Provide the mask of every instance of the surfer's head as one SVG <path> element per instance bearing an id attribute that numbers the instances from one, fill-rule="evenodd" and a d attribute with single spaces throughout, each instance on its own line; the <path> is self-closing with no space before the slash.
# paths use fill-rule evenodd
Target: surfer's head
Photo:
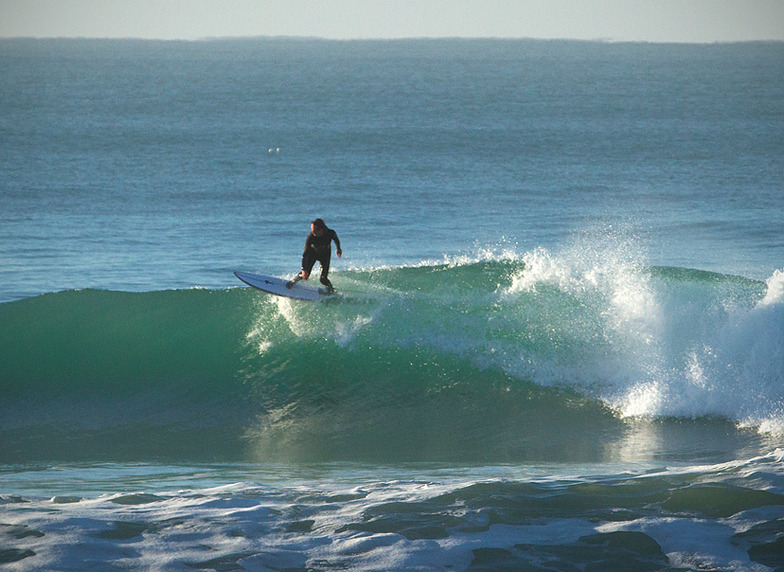
<path id="1" fill-rule="evenodd" d="M 317 218 L 311 222 L 311 231 L 317 236 L 322 234 L 327 228 L 322 218 Z"/>

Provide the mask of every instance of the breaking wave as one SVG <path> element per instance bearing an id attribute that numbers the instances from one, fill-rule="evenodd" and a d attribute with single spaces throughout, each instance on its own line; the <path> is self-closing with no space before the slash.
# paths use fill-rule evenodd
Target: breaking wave
<path id="1" fill-rule="evenodd" d="M 88 290 L 53 293 L 0 305 L 0 454 L 8 460 L 69 459 L 326 459 L 464 461 L 578 460 L 606 459 L 643 433 L 679 433 L 696 424 L 704 437 L 705 428 L 781 435 L 784 426 L 784 272 L 777 271 L 765 282 L 683 268 L 639 267 L 622 260 L 600 260 L 536 250 L 521 256 L 497 256 L 482 260 L 346 271 L 333 274 L 342 296 L 319 304 L 290 301 L 243 288 L 135 293 Z M 652 440 L 634 448 L 642 455 Z"/>

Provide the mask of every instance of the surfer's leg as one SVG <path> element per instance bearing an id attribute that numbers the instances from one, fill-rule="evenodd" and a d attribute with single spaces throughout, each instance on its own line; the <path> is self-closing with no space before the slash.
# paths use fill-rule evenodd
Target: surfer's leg
<path id="1" fill-rule="evenodd" d="M 329 279 L 325 277 L 321 277 L 320 282 L 324 285 L 326 286 L 327 292 L 329 294 L 334 294 L 335 290 L 332 284 Z"/>
<path id="2" fill-rule="evenodd" d="M 332 284 L 328 278 L 329 271 L 330 267 L 330 257 L 326 256 L 320 260 L 321 266 L 321 271 L 320 282 L 326 287 L 329 294 L 333 294 L 335 290 Z"/>
<path id="3" fill-rule="evenodd" d="M 317 259 L 315 256 L 309 255 L 304 255 L 302 261 L 302 268 L 301 272 L 286 284 L 287 288 L 292 288 L 295 284 L 301 280 L 307 280 Z"/>
<path id="4" fill-rule="evenodd" d="M 314 265 L 317 260 L 317 255 L 308 254 L 308 255 L 303 256 L 302 263 L 302 270 L 299 276 L 303 279 L 308 280 Z"/>

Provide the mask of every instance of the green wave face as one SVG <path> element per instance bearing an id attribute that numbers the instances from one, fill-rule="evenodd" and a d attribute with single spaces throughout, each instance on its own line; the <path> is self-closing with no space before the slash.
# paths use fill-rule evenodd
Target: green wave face
<path id="1" fill-rule="evenodd" d="M 68 459 L 192 459 L 438 461 L 598 460 L 621 454 L 626 439 L 643 437 L 639 455 L 646 455 L 669 434 L 676 447 L 690 448 L 685 433 L 704 440 L 704 426 L 726 426 L 732 435 L 738 426 L 775 427 L 781 407 L 782 306 L 767 284 L 679 268 L 577 268 L 539 252 L 525 259 L 337 272 L 335 282 L 343 296 L 320 303 L 295 302 L 243 288 L 132 293 L 87 290 L 60 292 L 0 305 L 0 454 L 5 460 Z"/>

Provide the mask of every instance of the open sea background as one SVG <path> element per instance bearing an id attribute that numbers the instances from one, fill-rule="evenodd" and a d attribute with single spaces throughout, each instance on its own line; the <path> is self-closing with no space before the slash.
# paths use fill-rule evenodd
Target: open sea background
<path id="1" fill-rule="evenodd" d="M 294 39 L 207 40 L 194 42 L 0 39 L 0 566 L 12 570 L 154 569 L 161 570 L 783 570 L 784 564 L 784 43 L 706 45 L 504 40 L 333 41 Z M 295 275 L 310 220 L 322 216 L 341 238 L 345 256 L 333 259 L 332 281 L 343 296 L 317 304 L 275 298 L 242 286 L 232 270 Z"/>

